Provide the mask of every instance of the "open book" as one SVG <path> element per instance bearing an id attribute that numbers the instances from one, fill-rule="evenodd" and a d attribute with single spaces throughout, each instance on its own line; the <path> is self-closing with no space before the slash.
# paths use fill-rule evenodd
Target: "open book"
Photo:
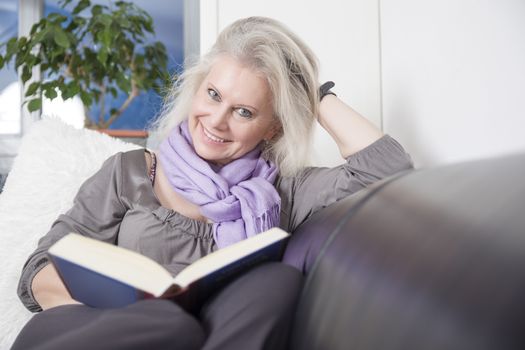
<path id="1" fill-rule="evenodd" d="M 68 234 L 48 249 L 48 255 L 69 292 L 74 299 L 92 307 L 103 308 L 121 307 L 145 298 L 171 298 L 189 311 L 195 310 L 213 292 L 225 284 L 228 280 L 255 265 L 264 261 L 279 260 L 282 256 L 289 233 L 276 227 L 209 254 L 188 266 L 174 278 L 164 267 L 151 259 L 133 251 L 74 233 Z"/>

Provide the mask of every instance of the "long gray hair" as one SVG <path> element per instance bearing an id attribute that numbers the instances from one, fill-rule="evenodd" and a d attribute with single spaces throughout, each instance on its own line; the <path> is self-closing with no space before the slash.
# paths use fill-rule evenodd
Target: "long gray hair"
<path id="1" fill-rule="evenodd" d="M 220 33 L 212 49 L 193 64 L 188 64 L 185 70 L 174 83 L 158 119 L 152 124 L 152 131 L 159 140 L 163 140 L 175 126 L 188 117 L 193 97 L 218 56 L 228 55 L 247 65 L 267 78 L 273 98 L 273 109 L 276 118 L 281 125 L 281 129 L 272 140 L 266 143 L 263 152 L 265 158 L 274 162 L 279 168 L 281 176 L 293 176 L 308 163 L 313 129 L 318 111 L 318 65 L 316 56 L 302 40 L 281 23 L 270 18 L 260 17 L 250 17 L 235 21 Z"/>

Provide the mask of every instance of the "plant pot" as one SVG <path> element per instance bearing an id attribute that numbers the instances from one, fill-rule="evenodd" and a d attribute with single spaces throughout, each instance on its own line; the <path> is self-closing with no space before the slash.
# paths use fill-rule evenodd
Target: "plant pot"
<path id="1" fill-rule="evenodd" d="M 117 129 L 100 129 L 97 131 L 122 140 L 123 141 L 133 143 L 141 146 L 146 147 L 148 135 L 149 135 L 147 131 L 143 130 L 118 129 Z"/>

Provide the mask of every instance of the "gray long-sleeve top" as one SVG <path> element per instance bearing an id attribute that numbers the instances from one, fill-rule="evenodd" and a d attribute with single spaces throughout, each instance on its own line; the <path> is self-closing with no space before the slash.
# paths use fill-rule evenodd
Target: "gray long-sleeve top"
<path id="1" fill-rule="evenodd" d="M 25 263 L 18 287 L 18 295 L 26 307 L 33 312 L 42 310 L 34 298 L 31 288 L 33 277 L 49 262 L 46 253 L 51 245 L 71 231 L 136 251 L 155 260 L 175 275 L 188 265 L 218 248 L 212 236 L 212 224 L 186 217 L 161 205 L 153 190 L 143 150 L 134 150 L 123 153 L 117 153 L 104 162 L 100 170 L 82 184 L 74 200 L 72 208 L 56 220 L 48 233 L 39 240 L 38 246 Z M 381 179 L 412 167 L 411 159 L 399 143 L 386 134 L 371 145 L 349 157 L 345 164 L 332 168 L 308 167 L 295 177 L 278 177 L 274 185 L 281 197 L 281 210 L 280 227 L 290 233 L 315 212 Z"/>

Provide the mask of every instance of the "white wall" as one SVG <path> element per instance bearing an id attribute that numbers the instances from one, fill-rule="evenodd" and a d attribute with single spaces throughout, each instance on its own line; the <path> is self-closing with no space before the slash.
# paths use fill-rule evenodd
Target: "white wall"
<path id="1" fill-rule="evenodd" d="M 302 37 L 318 55 L 321 62 L 321 80 L 335 80 L 337 94 L 364 115 L 400 141 L 411 154 L 417 166 L 427 166 L 525 151 L 525 108 L 521 105 L 525 98 L 525 0 L 367 0 L 283 1 L 201 0 L 200 48 L 202 53 L 210 47 L 219 31 L 235 19 L 251 15 L 270 16 L 283 22 Z M 318 128 L 315 159 L 317 164 L 332 165 L 340 162 L 337 149 L 327 134 Z"/>
<path id="2" fill-rule="evenodd" d="M 229 0 L 200 0 L 200 52 L 205 52 L 211 47 L 219 31 L 237 19 L 254 15 L 272 17 L 284 23 L 301 37 L 316 52 L 321 64 L 320 78 L 322 82 L 332 79 L 336 84 L 334 90 L 340 97 L 379 126 L 381 122 L 378 7 L 377 1 L 363 0 L 344 1 L 340 0 L 325 0 L 321 2 L 314 0 L 267 0 L 263 1 Z M 324 130 L 318 126 L 316 137 L 314 164 L 331 166 L 343 162 L 335 144 Z"/>
<path id="3" fill-rule="evenodd" d="M 385 131 L 394 135 L 408 149 L 419 166 L 426 166 L 525 151 L 525 55 L 525 0 L 477 0 L 382 0 L 380 6 L 381 22 L 383 101 L 383 119 Z"/>

